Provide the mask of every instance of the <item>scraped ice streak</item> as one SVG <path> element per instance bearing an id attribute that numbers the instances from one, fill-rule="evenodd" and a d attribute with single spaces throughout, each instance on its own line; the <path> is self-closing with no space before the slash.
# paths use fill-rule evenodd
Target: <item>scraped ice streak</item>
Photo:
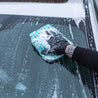
<path id="1" fill-rule="evenodd" d="M 54 91 L 52 97 L 53 98 L 62 98 L 62 92 L 60 95 L 61 90 L 60 92 L 59 81 L 59 79 L 58 78 L 56 68 L 55 70 L 55 78 Z"/>
<path id="2" fill-rule="evenodd" d="M 78 75 L 79 80 L 82 90 L 82 94 L 83 98 L 88 98 L 85 90 L 84 85 L 83 85 L 81 76 L 79 72 L 78 65 L 77 67 L 77 71 L 76 71 Z"/>
<path id="3" fill-rule="evenodd" d="M 19 35 L 18 41 L 15 41 L 16 47 L 15 45 L 15 50 L 13 51 L 15 51 L 13 55 L 12 63 L 12 67 L 15 67 L 13 66 L 15 63 L 15 59 L 17 52 L 18 47 L 23 35 L 22 36 L 23 32 L 21 32 L 20 37 Z M 25 20 L 23 23 L 23 25 L 26 20 L 26 17 Z M 13 38 L 13 40 L 14 40 L 14 39 Z"/>
<path id="4" fill-rule="evenodd" d="M 51 77 L 48 75 L 51 75 L 47 73 L 50 72 L 48 70 L 50 69 L 47 68 L 48 66 L 44 69 L 46 69 L 43 74 L 44 74 L 44 75 L 41 80 L 43 81 L 40 81 L 41 85 L 40 85 L 38 94 L 37 98 L 62 98 L 62 92 L 60 91 L 59 82 L 58 76 L 56 71 L 54 68 L 54 74 L 51 78 L 51 79 L 47 81 L 48 77 Z M 37 82 L 39 82 L 38 80 Z M 44 93 L 44 91 L 45 91 L 45 92 Z"/>
<path id="5" fill-rule="evenodd" d="M 44 83 L 47 78 L 48 71 L 48 69 L 49 71 L 48 66 L 43 67 L 45 68 L 44 73 L 42 79 L 43 77 L 42 81 L 40 81 L 39 91 L 38 92 L 37 98 L 40 98 L 42 93 L 42 90 L 44 86 Z M 39 81 L 38 81 L 40 77 L 37 77 L 37 81 L 36 82 L 36 86 L 38 86 L 38 84 L 37 84 Z M 40 76 L 40 75 L 41 74 L 37 75 Z"/>
<path id="6" fill-rule="evenodd" d="M 52 98 L 60 98 L 58 96 L 58 92 L 59 86 L 58 79 L 55 79 L 55 83 L 54 88 L 55 86 L 54 92 Z"/>
<path id="7" fill-rule="evenodd" d="M 54 87 L 55 87 L 52 98 L 63 98 L 62 95 L 62 93 L 60 94 L 59 81 L 58 79 L 55 79 L 55 83 Z"/>
<path id="8" fill-rule="evenodd" d="M 74 36 L 72 30 L 70 22 L 69 24 L 69 28 L 72 39 L 74 40 Z"/>

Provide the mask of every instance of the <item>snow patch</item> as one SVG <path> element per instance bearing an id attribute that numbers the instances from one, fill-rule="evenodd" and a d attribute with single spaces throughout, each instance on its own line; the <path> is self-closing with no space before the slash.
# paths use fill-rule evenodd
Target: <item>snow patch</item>
<path id="1" fill-rule="evenodd" d="M 58 78 L 55 79 L 54 90 L 52 98 L 62 98 L 62 94 L 59 92 L 61 92 L 59 86 L 59 82 Z"/>
<path id="2" fill-rule="evenodd" d="M 25 85 L 23 85 L 20 81 L 16 86 L 15 88 L 16 90 L 25 91 L 27 89 Z"/>
<path id="3" fill-rule="evenodd" d="M 55 88 L 54 93 L 52 97 L 53 98 L 58 98 L 57 92 L 58 94 L 57 89 L 57 84 L 55 84 Z"/>
<path id="4" fill-rule="evenodd" d="M 71 24 L 69 22 L 69 29 L 72 39 L 74 40 L 73 32 L 72 31 Z"/>
<path id="5" fill-rule="evenodd" d="M 57 92 L 58 93 L 57 91 L 58 87 L 57 83 L 55 83 L 55 84 L 55 88 L 54 93 L 52 97 L 53 98 L 58 98 Z"/>
<path id="6" fill-rule="evenodd" d="M 64 3 L 26 3 L 28 2 L 24 3 L 22 3 L 16 2 L 18 3 L 14 2 L 6 2 L 8 3 L 4 2 L 1 2 L 0 5 L 0 14 L 6 14 L 21 15 L 41 16 L 52 17 L 60 17 L 73 18 L 80 17 L 78 18 L 83 17 L 85 18 L 85 14 L 84 7 L 82 1 L 82 0 L 79 1 L 77 5 L 77 2 L 75 2 L 73 3 L 74 0 L 70 0 L 70 2 Z"/>

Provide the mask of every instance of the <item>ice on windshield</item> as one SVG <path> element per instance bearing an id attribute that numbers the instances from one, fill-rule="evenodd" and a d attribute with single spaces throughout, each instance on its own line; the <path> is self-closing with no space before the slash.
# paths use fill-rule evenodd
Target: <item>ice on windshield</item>
<path id="1" fill-rule="evenodd" d="M 76 62 L 72 62 L 72 60 L 67 57 L 66 56 L 51 64 L 44 61 L 38 54 L 32 45 L 30 41 L 29 34 L 33 31 L 34 31 L 47 24 L 50 24 L 60 31 L 60 32 L 74 43 L 74 45 L 79 45 L 79 46 L 87 48 L 87 41 L 85 32 L 85 20 L 83 19 L 62 18 L 37 17 L 21 16 L 12 16 L 6 17 L 6 15 L 2 16 L 7 18 L 3 20 L 5 21 L 0 22 L 0 94 L 1 98 L 66 98 L 64 97 L 71 98 L 94 98 L 94 89 L 93 78 L 91 72 L 86 68 L 80 65 L 78 67 Z"/>

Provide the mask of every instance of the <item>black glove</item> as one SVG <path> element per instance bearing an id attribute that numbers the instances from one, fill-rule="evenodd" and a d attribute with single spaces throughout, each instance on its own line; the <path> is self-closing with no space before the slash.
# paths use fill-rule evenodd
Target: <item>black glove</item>
<path id="1" fill-rule="evenodd" d="M 49 55 L 49 54 L 60 55 L 65 54 L 65 50 L 67 45 L 69 45 L 68 41 L 63 38 L 61 34 L 56 34 L 55 32 L 51 31 L 50 32 L 47 31 L 45 32 L 49 35 L 53 34 L 52 35 L 48 41 L 48 43 L 50 46 L 51 47 L 50 50 L 45 50 L 41 52 L 42 54 Z"/>

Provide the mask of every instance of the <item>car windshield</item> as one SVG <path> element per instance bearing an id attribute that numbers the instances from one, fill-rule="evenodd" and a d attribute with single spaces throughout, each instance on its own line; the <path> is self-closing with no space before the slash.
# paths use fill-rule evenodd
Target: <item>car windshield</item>
<path id="1" fill-rule="evenodd" d="M 87 48 L 87 43 L 85 31 L 85 20 L 81 20 L 79 25 L 77 25 L 74 19 L 70 18 L 41 17 L 33 16 L 25 16 L 5 15 L 0 15 L 0 94 L 1 98 L 65 98 L 65 96 L 68 98 L 93 98 L 94 96 L 94 89 L 93 78 L 91 72 L 86 68 L 80 65 L 78 66 L 76 62 L 72 62 L 72 60 L 67 57 L 66 56 L 51 64 L 46 62 L 40 57 L 32 46 L 30 41 L 29 34 L 33 31 L 38 29 L 43 26 L 47 24 L 50 24 L 60 31 L 65 36 L 69 39 L 76 45 L 81 46 Z"/>
<path id="2" fill-rule="evenodd" d="M 97 22 L 94 16 L 94 10 L 92 10 L 92 0 L 68 0 L 68 2 L 64 3 L 26 3 L 28 2 L 22 3 L 17 2 L 19 3 L 14 2 L 6 3 L 4 2 L 0 3 L 0 98 L 97 98 L 97 88 L 98 81 L 97 83 L 98 78 L 97 74 L 91 71 L 85 67 L 74 62 L 69 58 L 66 55 L 58 60 L 52 63 L 45 62 L 41 57 L 36 50 L 32 45 L 30 39 L 29 34 L 34 31 L 37 30 L 43 26 L 49 24 L 51 25 L 61 32 L 66 37 L 76 46 L 84 47 L 85 48 L 89 48 L 93 50 L 98 50 L 98 45 L 95 43 L 98 42 L 97 31 Z M 91 2 L 90 3 L 89 6 L 87 1 Z"/>

